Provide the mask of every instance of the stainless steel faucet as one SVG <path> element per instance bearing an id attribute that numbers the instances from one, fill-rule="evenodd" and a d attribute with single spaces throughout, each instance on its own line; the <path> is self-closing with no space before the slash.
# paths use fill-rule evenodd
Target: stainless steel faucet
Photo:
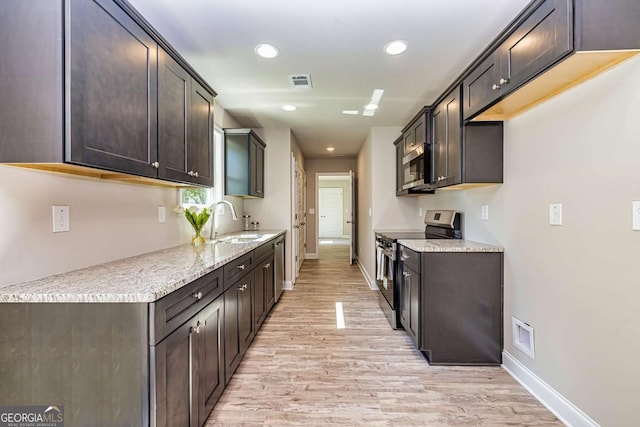
<path id="1" fill-rule="evenodd" d="M 211 207 L 212 212 L 211 217 L 211 226 L 210 239 L 215 241 L 217 237 L 217 231 L 215 231 L 215 215 L 216 207 L 220 204 L 225 204 L 229 206 L 233 220 L 239 220 L 235 209 L 232 203 L 226 200 L 222 200 L 213 204 Z"/>

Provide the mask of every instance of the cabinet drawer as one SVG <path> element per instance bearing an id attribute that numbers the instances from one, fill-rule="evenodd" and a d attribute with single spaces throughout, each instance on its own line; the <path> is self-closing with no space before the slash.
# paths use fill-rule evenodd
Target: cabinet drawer
<path id="1" fill-rule="evenodd" d="M 418 273 L 421 271 L 420 266 L 420 253 L 414 251 L 403 246 L 400 246 L 400 257 L 402 262 L 413 270 Z"/>
<path id="2" fill-rule="evenodd" d="M 258 262 L 267 256 L 273 253 L 274 243 L 271 241 L 257 248 L 254 252 L 256 263 Z"/>
<path id="3" fill-rule="evenodd" d="M 245 273 L 253 269 L 254 265 L 254 253 L 253 251 L 230 262 L 224 266 L 224 277 L 225 283 L 230 284 Z"/>
<path id="4" fill-rule="evenodd" d="M 155 302 L 150 304 L 150 318 L 153 322 L 150 329 L 150 342 L 152 345 L 159 342 L 218 296 L 222 294 L 223 289 L 222 280 L 222 269 L 218 269 L 198 279 L 169 294 Z"/>

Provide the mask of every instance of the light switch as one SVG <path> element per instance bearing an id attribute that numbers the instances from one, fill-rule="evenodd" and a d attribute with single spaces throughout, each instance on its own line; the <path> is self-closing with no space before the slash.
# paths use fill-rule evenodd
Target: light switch
<path id="1" fill-rule="evenodd" d="M 562 225 L 562 204 L 558 203 L 554 203 L 556 204 L 550 204 L 549 207 L 549 224 L 558 226 Z"/>
<path id="2" fill-rule="evenodd" d="M 315 214 L 315 208 L 309 208 L 308 211 L 309 214 Z"/>
<path id="3" fill-rule="evenodd" d="M 489 209 L 488 205 L 482 205 L 481 210 L 481 219 L 486 221 L 487 220 L 489 219 Z"/>
<path id="4" fill-rule="evenodd" d="M 372 217 L 372 208 L 369 208 L 368 211 L 369 217 Z"/>
<path id="5" fill-rule="evenodd" d="M 632 204 L 632 229 L 635 230 L 640 230 L 640 201 L 633 201 Z"/>
<path id="6" fill-rule="evenodd" d="M 158 209 L 158 222 L 161 223 L 165 223 L 166 221 L 166 208 L 163 206 L 159 206 Z"/>
<path id="7" fill-rule="evenodd" d="M 419 207 L 419 217 L 422 217 L 423 215 L 423 208 L 421 207 Z"/>

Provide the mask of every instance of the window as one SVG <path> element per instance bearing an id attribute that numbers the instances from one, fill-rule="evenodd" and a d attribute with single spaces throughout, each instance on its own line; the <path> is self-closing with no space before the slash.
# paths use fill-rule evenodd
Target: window
<path id="1" fill-rule="evenodd" d="M 214 126 L 214 188 L 195 188 L 181 189 L 179 192 L 179 204 L 185 207 L 196 206 L 200 208 L 211 205 L 216 202 L 223 199 L 224 193 L 224 147 L 223 130 L 217 126 Z"/>

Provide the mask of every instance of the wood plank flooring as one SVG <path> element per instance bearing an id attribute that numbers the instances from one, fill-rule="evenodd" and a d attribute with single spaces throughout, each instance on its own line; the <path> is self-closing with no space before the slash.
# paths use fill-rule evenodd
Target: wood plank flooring
<path id="1" fill-rule="evenodd" d="M 320 246 L 320 260 L 305 260 L 294 291 L 287 291 L 265 322 L 205 426 L 329 426 L 333 425 L 400 426 L 497 426 L 506 425 L 549 426 L 562 424 L 500 367 L 430 367 L 404 332 L 392 330 L 378 305 L 377 292 L 370 290 L 357 266 L 348 266 L 348 246 Z M 343 302 L 346 329 L 336 329 L 336 302 Z"/>

